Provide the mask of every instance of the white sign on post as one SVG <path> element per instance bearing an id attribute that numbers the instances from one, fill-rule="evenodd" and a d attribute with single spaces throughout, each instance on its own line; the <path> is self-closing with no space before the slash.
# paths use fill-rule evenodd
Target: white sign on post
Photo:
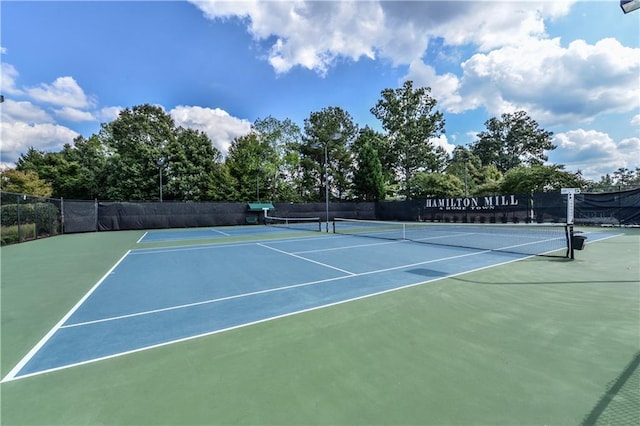
<path id="1" fill-rule="evenodd" d="M 582 191 L 578 188 L 561 188 L 561 194 L 580 194 L 581 192 Z"/>
<path id="2" fill-rule="evenodd" d="M 571 193 L 567 194 L 567 219 L 566 223 L 569 225 L 572 225 L 574 221 L 574 193 Z"/>
<path id="3" fill-rule="evenodd" d="M 561 188 L 561 194 L 567 194 L 567 208 L 566 225 L 573 225 L 574 219 L 574 194 L 580 194 L 581 192 L 579 188 Z"/>

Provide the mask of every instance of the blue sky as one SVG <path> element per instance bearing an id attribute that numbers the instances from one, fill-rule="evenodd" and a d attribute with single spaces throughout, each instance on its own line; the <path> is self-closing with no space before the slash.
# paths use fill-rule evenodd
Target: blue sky
<path id="1" fill-rule="evenodd" d="M 448 149 L 473 142 L 489 118 L 523 109 L 545 129 L 553 132 L 557 149 L 549 153 L 550 162 L 564 164 L 571 171 L 582 170 L 586 177 L 596 180 L 620 167 L 640 168 L 640 10 L 624 16 L 617 1 L 459 1 L 437 2 L 318 1 L 148 2 L 1 1 L 0 5 L 1 93 L 6 97 L 2 105 L 1 162 L 8 167 L 31 146 L 46 151 L 56 151 L 79 134 L 87 137 L 99 130 L 101 123 L 113 120 L 120 109 L 146 103 L 162 106 L 181 125 L 205 131 L 224 154 L 233 138 L 248 133 L 251 122 L 271 115 L 279 119 L 289 118 L 301 126 L 310 113 L 335 105 L 350 113 L 357 125 L 381 128 L 370 112 L 384 88 L 398 88 L 408 78 L 418 86 L 429 86 L 446 120 L 446 134 L 434 142 Z"/>

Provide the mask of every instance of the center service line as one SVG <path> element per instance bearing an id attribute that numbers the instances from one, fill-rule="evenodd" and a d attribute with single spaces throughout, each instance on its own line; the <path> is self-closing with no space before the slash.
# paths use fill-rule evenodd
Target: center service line
<path id="1" fill-rule="evenodd" d="M 293 257 L 325 267 L 339 271 L 352 276 L 356 275 L 355 273 L 342 269 L 323 263 L 310 259 L 288 252 L 260 243 L 257 244 L 257 245 L 277 252 Z"/>

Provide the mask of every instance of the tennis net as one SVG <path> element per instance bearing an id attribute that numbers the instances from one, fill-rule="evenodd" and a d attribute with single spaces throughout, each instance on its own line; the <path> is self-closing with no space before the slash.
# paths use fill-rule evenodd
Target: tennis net
<path id="1" fill-rule="evenodd" d="M 374 221 L 336 218 L 333 223 L 333 229 L 334 233 L 360 236 L 391 240 L 408 240 L 421 243 L 484 250 L 507 252 L 529 255 L 541 255 L 565 257 L 569 257 L 569 227 L 563 224 L 461 224 L 439 223 Z"/>
<path id="2" fill-rule="evenodd" d="M 321 221 L 319 217 L 299 217 L 295 218 L 289 217 L 281 217 L 265 216 L 265 225 L 270 226 L 292 229 L 321 232 Z"/>

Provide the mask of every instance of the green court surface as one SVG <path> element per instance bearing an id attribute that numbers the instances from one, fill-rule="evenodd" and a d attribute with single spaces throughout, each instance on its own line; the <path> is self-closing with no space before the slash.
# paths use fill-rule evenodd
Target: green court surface
<path id="1" fill-rule="evenodd" d="M 517 425 L 640 424 L 640 230 L 615 229 L 621 236 L 593 243 L 576 253 L 576 260 L 536 257 L 425 284 L 141 352 L 0 384 L 1 425 L 285 424 L 368 425 L 372 424 L 407 425 Z M 144 233 L 131 231 L 67 235 L 1 248 L 1 371 L 3 377 L 102 277 Z"/>

